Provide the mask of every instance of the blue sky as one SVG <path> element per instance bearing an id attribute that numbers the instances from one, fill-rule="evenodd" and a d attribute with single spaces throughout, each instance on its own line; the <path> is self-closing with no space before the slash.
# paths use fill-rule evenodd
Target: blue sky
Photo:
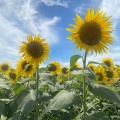
<path id="1" fill-rule="evenodd" d="M 83 55 L 84 53 L 83 51 L 79 52 L 80 51 L 74 51 L 75 45 L 70 43 L 72 42 L 67 39 L 67 38 L 70 33 L 64 29 L 70 27 L 69 24 L 74 24 L 73 18 L 74 18 L 76 13 L 77 13 L 84 19 L 85 14 L 88 8 L 93 8 L 96 10 L 100 7 L 105 13 L 106 11 L 106 15 L 112 15 L 112 18 L 110 18 L 110 21 L 112 21 L 114 30 L 112 34 L 112 35 L 115 39 L 112 46 L 110 46 L 110 51 L 109 49 L 108 54 L 97 55 L 88 55 L 87 59 L 87 63 L 88 61 L 92 61 L 101 62 L 103 58 L 107 57 L 111 57 L 114 60 L 115 64 L 120 64 L 120 38 L 119 34 L 120 28 L 120 1 L 116 0 L 0 0 L 0 63 L 5 62 L 9 62 L 11 66 L 15 67 L 15 65 L 19 59 L 21 55 L 21 54 L 18 53 L 19 50 L 18 46 L 21 46 L 20 41 L 26 41 L 26 38 L 29 33 L 33 36 L 36 35 L 40 34 L 41 38 L 46 38 L 46 42 L 48 42 L 50 46 L 51 52 L 49 56 L 50 59 L 41 65 L 42 66 L 46 66 L 49 62 L 53 61 L 57 61 L 61 63 L 61 65 L 65 66 L 69 66 L 69 61 L 71 56 L 77 54 Z M 80 65 L 82 64 L 80 59 L 79 61 Z"/>

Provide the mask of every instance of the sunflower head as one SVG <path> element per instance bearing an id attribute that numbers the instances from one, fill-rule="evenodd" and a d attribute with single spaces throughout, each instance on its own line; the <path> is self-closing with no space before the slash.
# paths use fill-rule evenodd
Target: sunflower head
<path id="1" fill-rule="evenodd" d="M 112 59 L 110 58 L 103 58 L 102 63 L 103 63 L 110 68 L 114 68 L 114 63 Z"/>
<path id="2" fill-rule="evenodd" d="M 19 52 L 24 54 L 21 56 L 25 58 L 25 59 L 33 64 L 37 64 L 36 65 L 40 63 L 44 62 L 44 60 L 48 59 L 48 55 L 50 51 L 49 48 L 49 46 L 46 42 L 45 44 L 45 39 L 40 38 L 39 34 L 38 36 L 31 37 L 33 36 L 28 35 L 27 38 L 28 42 L 22 42 L 22 46 L 20 46 L 20 48 Z"/>
<path id="3" fill-rule="evenodd" d="M 76 13 L 76 18 L 74 18 L 75 22 L 75 24 L 69 24 L 74 28 L 67 28 L 66 30 L 70 32 L 72 32 L 71 33 L 67 39 L 74 40 L 73 43 L 77 44 L 75 49 L 78 48 L 81 50 L 83 49 L 87 52 L 91 51 L 91 54 L 94 50 L 94 52 L 99 53 L 104 52 L 106 53 L 109 48 L 108 49 L 108 44 L 112 44 L 113 38 L 109 35 L 111 35 L 112 29 L 111 27 L 112 23 L 107 20 L 112 16 L 105 17 L 105 13 L 103 13 L 99 8 L 95 13 L 94 9 L 90 10 L 89 8 L 85 16 L 85 20 L 84 20 L 77 14 Z"/>
<path id="4" fill-rule="evenodd" d="M 119 77 L 120 77 L 120 66 L 117 66 L 116 69 L 117 72 Z"/>
<path id="5" fill-rule="evenodd" d="M 69 76 L 70 72 L 69 68 L 65 67 L 62 67 L 61 70 L 62 75 L 66 77 Z"/>
<path id="6" fill-rule="evenodd" d="M 105 84 L 106 84 L 107 79 L 104 68 L 103 66 L 98 66 L 97 68 L 96 66 L 96 71 L 95 72 L 98 77 L 100 77 L 98 79 L 98 83 L 101 82 Z"/>
<path id="7" fill-rule="evenodd" d="M 53 74 L 58 74 L 60 72 L 61 68 L 61 67 L 60 63 L 56 61 L 53 61 L 50 63 L 49 64 L 47 67 L 49 72 Z"/>
<path id="8" fill-rule="evenodd" d="M 115 70 L 108 69 L 110 70 L 106 69 L 105 71 L 106 75 L 107 79 L 108 77 L 107 84 L 113 85 L 111 84 L 115 84 L 113 83 L 115 82 L 117 77 L 118 77 L 118 72 Z"/>
<path id="9" fill-rule="evenodd" d="M 17 64 L 17 67 L 18 73 L 22 73 L 20 74 L 25 77 L 30 76 L 32 76 L 34 74 L 35 70 L 35 65 L 30 63 L 30 62 L 27 61 L 23 59 L 20 59 Z"/>
<path id="10" fill-rule="evenodd" d="M 6 74 L 8 74 L 10 70 L 11 67 L 8 62 L 3 62 L 0 66 L 0 68 L 1 72 L 2 72 Z"/>
<path id="11" fill-rule="evenodd" d="M 11 72 L 8 73 L 8 76 L 11 82 L 15 83 L 18 77 L 17 70 L 13 69 L 9 71 Z"/>

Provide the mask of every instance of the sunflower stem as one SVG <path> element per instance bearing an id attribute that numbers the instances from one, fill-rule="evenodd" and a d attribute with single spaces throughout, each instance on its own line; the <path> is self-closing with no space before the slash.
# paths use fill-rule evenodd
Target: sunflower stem
<path id="1" fill-rule="evenodd" d="M 36 120 L 39 120 L 39 113 L 38 100 L 38 90 L 39 78 L 38 69 L 38 65 L 36 68 Z"/>
<path id="2" fill-rule="evenodd" d="M 86 103 L 86 97 L 87 89 L 85 88 L 87 88 L 86 84 L 86 80 L 84 76 L 83 85 L 83 104 L 84 116 L 84 120 L 86 117 L 86 113 L 87 109 L 85 108 L 87 108 Z M 86 67 L 86 62 L 87 52 L 85 52 L 85 55 L 83 61 L 83 66 L 85 70 Z"/>

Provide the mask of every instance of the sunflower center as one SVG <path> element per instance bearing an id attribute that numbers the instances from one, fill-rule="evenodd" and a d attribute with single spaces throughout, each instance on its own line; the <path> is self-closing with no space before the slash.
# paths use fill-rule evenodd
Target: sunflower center
<path id="1" fill-rule="evenodd" d="M 12 79 L 16 79 L 16 74 L 11 72 L 9 73 L 9 77 Z"/>
<path id="2" fill-rule="evenodd" d="M 9 67 L 7 66 L 9 65 L 2 65 L 1 68 L 3 71 L 7 71 Z"/>
<path id="3" fill-rule="evenodd" d="M 22 63 L 22 69 L 26 71 L 27 72 L 29 72 L 32 68 L 32 66 L 28 63 L 25 61 Z"/>
<path id="4" fill-rule="evenodd" d="M 106 71 L 106 76 L 109 78 L 113 78 L 113 72 L 111 71 Z"/>
<path id="5" fill-rule="evenodd" d="M 38 58 L 42 56 L 40 55 L 42 55 L 44 50 L 42 45 L 40 45 L 42 44 L 34 41 L 33 41 L 29 43 L 28 42 L 27 48 L 27 52 L 34 58 Z"/>
<path id="6" fill-rule="evenodd" d="M 50 71 L 54 71 L 58 68 L 53 64 L 51 64 L 48 66 L 48 70 Z"/>
<path id="7" fill-rule="evenodd" d="M 103 62 L 109 67 L 110 67 L 110 62 L 108 61 Z"/>
<path id="8" fill-rule="evenodd" d="M 94 45 L 98 44 L 101 40 L 101 36 L 102 32 L 101 34 L 101 29 L 99 25 L 97 23 L 93 22 L 85 22 L 82 26 L 79 32 L 80 40 L 81 38 L 82 42 L 88 45 Z"/>
<path id="9" fill-rule="evenodd" d="M 62 73 L 66 74 L 67 72 L 68 74 L 68 70 L 65 66 L 63 69 L 62 67 Z"/>
<path id="10" fill-rule="evenodd" d="M 99 76 L 98 81 L 102 81 L 103 77 L 104 76 L 100 73 L 95 73 Z"/>

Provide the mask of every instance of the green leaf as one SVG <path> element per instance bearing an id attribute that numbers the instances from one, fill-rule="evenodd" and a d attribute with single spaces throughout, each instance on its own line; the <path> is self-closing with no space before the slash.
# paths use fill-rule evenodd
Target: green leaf
<path id="1" fill-rule="evenodd" d="M 71 92 L 63 90 L 61 91 L 53 98 L 48 106 L 43 112 L 40 117 L 42 118 L 43 115 L 47 112 L 51 110 L 58 110 L 66 108 L 70 106 L 74 103 L 76 102 L 77 98 L 76 93 L 75 92 Z"/>
<path id="2" fill-rule="evenodd" d="M 95 81 L 96 77 L 95 78 L 95 74 L 91 69 L 87 68 L 84 70 L 83 71 L 83 75 L 85 76 L 85 80 L 86 78 L 90 83 Z"/>
<path id="3" fill-rule="evenodd" d="M 1 115 L 4 109 L 5 104 L 4 103 L 4 102 L 0 100 L 0 115 Z"/>
<path id="4" fill-rule="evenodd" d="M 47 81 L 51 82 L 52 80 L 52 75 L 49 73 L 39 73 L 39 80 L 42 81 Z"/>
<path id="5" fill-rule="evenodd" d="M 14 114 L 12 118 L 9 119 L 11 120 L 28 120 L 28 118 L 26 118 L 20 111 L 16 111 L 18 112 Z"/>
<path id="6" fill-rule="evenodd" d="M 79 81 L 81 84 L 83 82 L 84 78 L 82 74 L 78 74 L 76 77 L 77 81 Z"/>
<path id="7" fill-rule="evenodd" d="M 70 67 L 74 67 L 76 62 L 77 62 L 77 60 L 83 56 L 80 55 L 74 55 L 70 57 Z"/>
<path id="8" fill-rule="evenodd" d="M 119 105 L 120 103 L 120 96 L 118 92 L 114 90 L 113 90 L 108 87 L 104 85 L 95 84 L 93 85 L 94 84 L 89 84 L 89 88 L 90 92 L 91 92 L 95 95 L 103 98 L 104 99 L 114 102 L 118 103 Z"/>
<path id="9" fill-rule="evenodd" d="M 106 109 L 111 107 L 111 109 L 112 107 L 115 111 L 117 107 L 120 107 L 120 105 L 119 105 L 115 103 L 112 104 L 108 105 L 110 104 L 104 105 L 104 106 L 102 110 L 103 111 Z"/>
<path id="10" fill-rule="evenodd" d="M 90 82 L 94 82 L 96 78 L 95 74 L 91 69 L 87 68 L 83 70 L 74 70 L 70 72 L 75 75 L 80 75 L 81 74 Z"/>
<path id="11" fill-rule="evenodd" d="M 12 104 L 11 102 L 11 106 L 13 110 L 13 111 L 15 114 L 19 114 L 19 111 L 27 118 L 30 112 L 34 106 L 36 102 L 36 92 L 35 91 L 31 89 L 30 91 L 24 90 L 19 94 L 15 100 L 15 102 L 14 100 Z"/>
<path id="12" fill-rule="evenodd" d="M 13 86 L 13 90 L 14 94 L 19 94 L 24 88 L 21 84 L 17 83 L 16 82 Z"/>
<path id="13" fill-rule="evenodd" d="M 10 89 L 8 85 L 6 84 L 5 80 L 0 78 L 0 86 L 1 88 Z"/>
<path id="14" fill-rule="evenodd" d="M 105 113 L 101 112 L 98 112 L 91 115 L 89 115 L 85 118 L 87 119 L 81 119 L 84 120 L 111 120 L 109 118 Z"/>

